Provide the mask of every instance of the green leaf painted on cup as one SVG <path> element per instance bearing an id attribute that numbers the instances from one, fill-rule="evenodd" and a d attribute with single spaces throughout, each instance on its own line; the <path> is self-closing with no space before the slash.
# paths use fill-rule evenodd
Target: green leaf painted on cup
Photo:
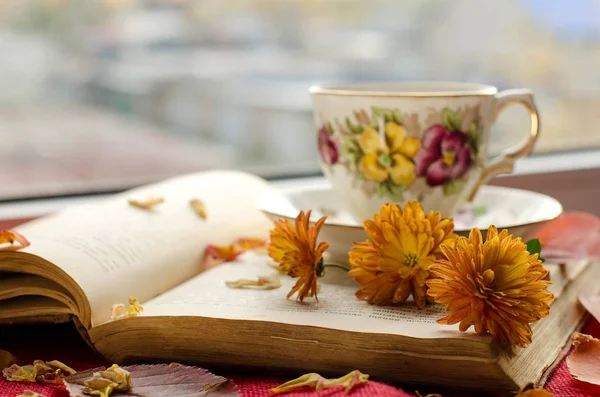
<path id="1" fill-rule="evenodd" d="M 362 126 L 353 124 L 347 116 L 345 119 L 345 121 L 346 125 L 350 131 L 354 134 L 361 134 L 363 131 L 364 130 Z"/>
<path id="2" fill-rule="evenodd" d="M 474 154 L 478 155 L 481 144 L 482 131 L 482 127 L 477 125 L 476 123 L 472 123 L 469 128 L 467 132 L 468 144 Z"/>
<path id="3" fill-rule="evenodd" d="M 456 179 L 458 180 L 454 180 L 450 181 L 443 185 L 443 192 L 445 196 L 453 195 L 458 193 L 463 189 L 465 181 L 462 179 Z"/>
<path id="4" fill-rule="evenodd" d="M 461 129 L 463 120 L 462 119 L 462 115 L 458 112 L 453 111 L 447 108 L 443 109 L 443 123 L 446 128 L 451 131 L 456 131 Z"/>

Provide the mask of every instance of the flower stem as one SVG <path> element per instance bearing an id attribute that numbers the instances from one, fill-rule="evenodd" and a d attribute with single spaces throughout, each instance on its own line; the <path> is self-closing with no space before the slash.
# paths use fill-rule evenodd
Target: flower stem
<path id="1" fill-rule="evenodd" d="M 324 264 L 323 267 L 326 268 L 330 267 L 332 268 L 336 268 L 342 270 L 346 272 L 350 272 L 348 271 L 352 270 L 348 267 L 342 265 L 334 264 Z"/>

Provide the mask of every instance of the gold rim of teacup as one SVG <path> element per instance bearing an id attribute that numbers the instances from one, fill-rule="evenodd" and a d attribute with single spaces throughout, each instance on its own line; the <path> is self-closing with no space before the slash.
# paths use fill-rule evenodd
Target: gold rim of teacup
<path id="1" fill-rule="evenodd" d="M 498 94 L 498 89 L 493 86 L 484 84 L 442 81 L 407 81 L 405 82 L 396 82 L 356 83 L 352 83 L 337 85 L 317 85 L 309 87 L 309 93 L 317 95 L 355 96 L 368 97 L 454 97 L 477 96 L 488 96 Z M 409 88 L 419 86 L 422 90 L 414 90 Z M 456 87 L 452 89 L 441 89 L 448 86 Z M 375 88 L 368 89 L 370 86 Z"/>

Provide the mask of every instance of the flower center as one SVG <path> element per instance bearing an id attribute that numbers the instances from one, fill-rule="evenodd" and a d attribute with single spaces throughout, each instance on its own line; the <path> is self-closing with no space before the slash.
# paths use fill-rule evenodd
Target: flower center
<path id="1" fill-rule="evenodd" d="M 324 266 L 324 260 L 322 257 L 316 266 L 315 271 L 315 275 L 316 273 L 317 277 L 322 277 L 324 274 L 325 267 Z"/>
<path id="2" fill-rule="evenodd" d="M 378 159 L 379 165 L 380 163 L 383 167 L 387 167 L 391 166 L 391 160 L 389 154 L 384 152 L 379 155 Z"/>
<path id="3" fill-rule="evenodd" d="M 419 260 L 418 256 L 415 254 L 411 254 L 413 253 L 409 254 L 406 254 L 403 259 L 403 265 L 409 267 L 414 267 L 418 264 Z"/>
<path id="4" fill-rule="evenodd" d="M 448 166 L 452 166 L 454 164 L 456 156 L 456 153 L 451 151 L 449 151 L 443 153 L 443 163 Z"/>

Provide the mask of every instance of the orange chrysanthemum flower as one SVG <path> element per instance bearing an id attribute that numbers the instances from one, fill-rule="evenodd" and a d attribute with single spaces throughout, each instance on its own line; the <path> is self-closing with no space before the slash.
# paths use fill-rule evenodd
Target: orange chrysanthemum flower
<path id="1" fill-rule="evenodd" d="M 366 241 L 354 244 L 350 254 L 350 263 L 352 267 L 349 273 L 361 286 L 356 293 L 356 297 L 377 305 L 396 304 L 405 302 L 412 292 L 416 305 L 421 309 L 426 303 L 426 281 L 429 276 L 429 268 L 437 258 L 441 257 L 439 247 L 442 242 L 451 242 L 455 237 L 453 219 L 443 219 L 439 213 L 431 212 L 426 215 L 421 204 L 415 200 L 405 204 L 403 209 L 395 204 L 385 204 L 381 207 L 380 214 L 375 214 L 373 221 L 369 220 L 364 222 L 364 228 L 369 237 Z"/>
<path id="2" fill-rule="evenodd" d="M 302 210 L 295 221 L 295 226 L 288 220 L 279 220 L 274 222 L 275 228 L 271 230 L 268 251 L 269 256 L 279 263 L 280 270 L 292 277 L 300 277 L 288 295 L 288 298 L 298 292 L 297 299 L 301 302 L 308 296 L 317 298 L 317 278 L 323 274 L 324 267 L 323 260 L 323 254 L 329 246 L 326 242 L 322 242 L 317 245 L 317 237 L 326 217 L 320 218 L 313 226 L 309 226 L 310 210 L 305 214 Z"/>
<path id="3" fill-rule="evenodd" d="M 550 282 L 544 280 L 549 273 L 543 266 L 537 254 L 531 255 L 520 238 L 514 238 L 504 229 L 500 234 L 494 226 L 489 227 L 485 244 L 478 228 L 472 229 L 468 239 L 461 236 L 453 247 L 442 244 L 441 249 L 445 258 L 437 261 L 430 269 L 433 278 L 426 282 L 429 287 L 428 294 L 438 303 L 445 304 L 449 315 L 437 321 L 442 324 L 452 324 L 459 323 L 459 329 L 464 332 L 473 325 L 478 334 L 490 333 L 502 341 L 521 347 L 531 343 L 532 337 L 531 323 L 549 315 L 549 307 L 554 295 L 546 290 Z"/>

